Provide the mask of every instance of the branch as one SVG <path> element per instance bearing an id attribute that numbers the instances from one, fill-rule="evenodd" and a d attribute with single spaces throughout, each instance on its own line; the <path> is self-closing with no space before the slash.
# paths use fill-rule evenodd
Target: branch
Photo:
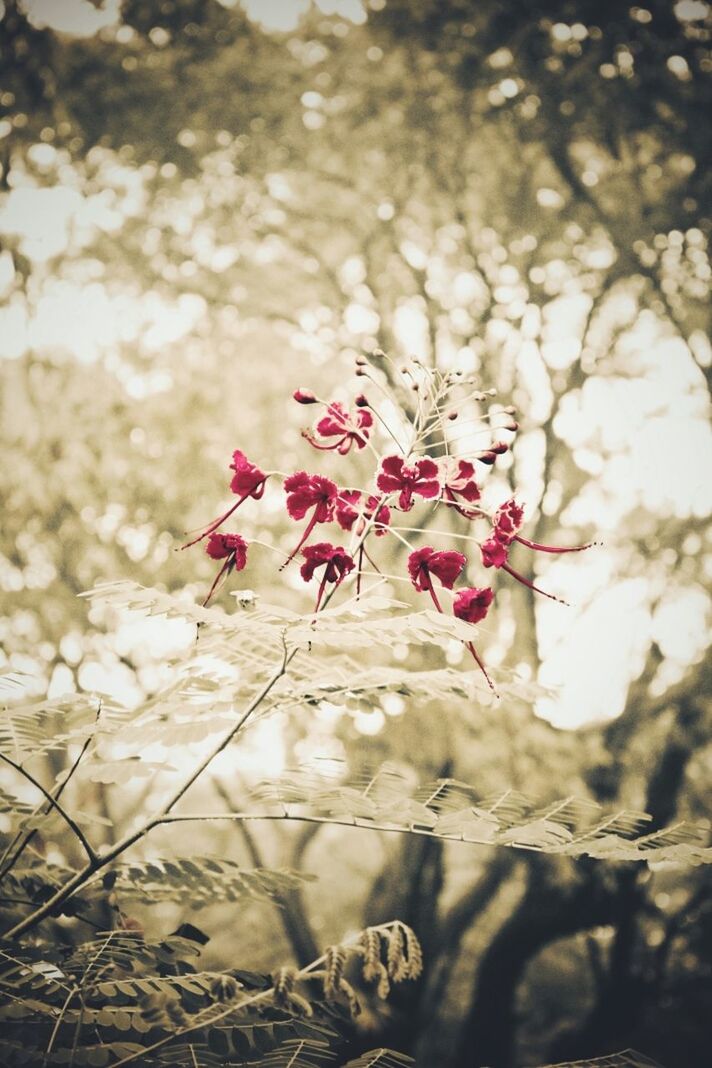
<path id="1" fill-rule="evenodd" d="M 19 831 L 4 853 L 2 859 L 4 866 L 0 872 L 0 882 L 7 873 L 12 870 L 17 861 L 37 833 L 37 829 L 32 829 L 21 842 L 22 835 Z M 75 773 L 94 736 L 90 735 L 85 740 L 67 775 L 49 798 L 49 806 L 45 812 L 50 812 L 52 806 L 58 807 L 56 804 Z M 20 844 L 13 857 L 6 863 L 8 856 L 19 840 Z M 101 712 L 102 702 L 100 698 L 96 715 L 97 721 Z M 44 793 L 43 789 L 40 785 L 36 784 L 39 790 Z"/>
<path id="2" fill-rule="evenodd" d="M 456 961 L 462 948 L 463 938 L 474 922 L 487 908 L 512 870 L 514 863 L 512 856 L 505 851 L 496 854 L 480 878 L 453 905 L 438 931 L 438 953 L 434 963 L 432 980 L 429 985 L 428 1002 L 435 1007 L 440 1005 L 452 975 L 454 957 Z"/>
<path id="3" fill-rule="evenodd" d="M 307 917 L 301 893 L 297 887 L 276 896 L 274 902 L 284 931 L 297 961 L 301 966 L 317 955 L 317 944 Z M 244 821 L 239 821 L 236 826 L 241 833 L 253 865 L 257 868 L 265 867 L 264 861 L 254 837 L 250 832 Z M 230 811 L 236 807 L 222 783 L 214 779 L 213 786 Z M 313 833 L 317 828 L 307 827 L 309 833 Z"/>
<path id="4" fill-rule="evenodd" d="M 286 672 L 289 665 L 300 650 L 298 646 L 289 650 L 283 634 L 284 651 L 281 663 L 250 702 L 234 724 L 217 744 L 198 764 L 155 816 L 151 817 L 139 828 L 123 837 L 106 852 L 101 854 L 91 851 L 88 864 L 56 891 L 53 896 L 33 913 L 4 933 L 3 937 L 8 939 L 17 938 L 33 928 L 71 897 L 86 881 L 143 838 L 155 827 L 170 821 L 169 814 L 195 782 L 206 770 L 212 762 L 232 741 Z M 378 507 L 371 518 L 366 524 L 355 546 L 355 552 L 361 546 L 377 521 Z M 337 589 L 336 583 L 323 599 L 322 608 L 327 606 Z M 389 499 L 387 494 L 379 502 L 379 507 Z"/>
<path id="5" fill-rule="evenodd" d="M 217 744 L 197 766 L 156 815 L 152 817 L 141 827 L 120 840 L 104 854 L 99 855 L 92 851 L 89 863 L 62 887 L 42 906 L 31 915 L 5 933 L 4 938 L 17 938 L 34 927 L 66 900 L 94 874 L 111 863 L 114 859 L 143 838 L 155 827 L 164 822 L 172 809 L 217 756 L 227 747 L 262 701 L 285 673 L 288 664 L 297 652 L 296 648 L 288 653 L 285 646 L 285 654 L 281 664 L 239 717 L 237 721 Z"/>
<path id="6" fill-rule="evenodd" d="M 67 812 L 55 797 L 28 771 L 23 767 L 1 752 L 0 758 L 32 784 L 46 799 L 50 807 L 55 809 L 59 815 L 63 818 L 80 842 L 84 849 L 90 862 L 94 862 L 97 856 L 93 848 L 76 822 Z M 31 836 L 27 837 L 0 877 L 4 876 L 12 867 L 28 843 Z"/>

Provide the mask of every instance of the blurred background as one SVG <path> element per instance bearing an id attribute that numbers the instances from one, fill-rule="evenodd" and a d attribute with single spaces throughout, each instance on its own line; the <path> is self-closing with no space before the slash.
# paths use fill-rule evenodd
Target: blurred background
<path id="1" fill-rule="evenodd" d="M 102 691 L 129 705 L 151 695 L 172 676 L 170 658 L 191 640 L 182 625 L 121 619 L 91 608 L 76 596 L 99 581 L 125 578 L 202 597 L 213 568 L 199 552 L 176 555 L 184 533 L 220 513 L 232 450 L 240 448 L 261 466 L 288 470 L 314 462 L 300 436 L 305 413 L 288 398 L 300 384 L 327 395 L 351 381 L 354 356 L 374 348 L 473 374 L 519 412 L 520 434 L 489 482 L 495 503 L 514 489 L 527 506 L 527 536 L 539 542 L 598 540 L 601 546 L 580 557 L 523 556 L 518 568 L 574 604 L 565 610 L 508 581 L 480 642 L 485 661 L 553 689 L 530 708 L 408 708 L 404 700 L 340 715 L 317 708 L 312 722 L 267 721 L 233 760 L 231 788 L 318 753 L 407 763 L 423 777 L 450 774 L 489 792 L 509 786 L 545 800 L 571 792 L 650 811 L 654 826 L 708 814 L 711 764 L 709 634 L 712 350 L 709 342 L 710 8 L 699 0 L 629 6 L 617 0 L 316 0 L 7 0 L 0 4 L 0 326 L 4 519 L 0 541 L 3 665 L 29 694 Z M 262 906 L 248 925 L 229 920 L 214 961 L 258 968 L 317 956 L 316 947 L 366 922 L 402 918 L 422 936 L 428 965 L 423 983 L 361 1020 L 370 1045 L 387 1044 L 440 1066 L 528 1064 L 637 1046 L 672 1068 L 708 1064 L 707 1028 L 712 1002 L 712 911 L 709 874 L 570 861 L 415 839 L 396 842 L 359 830 L 201 831 L 202 848 L 314 870 L 320 881 L 277 914 Z M 293 535 L 278 509 L 244 508 L 247 533 L 274 540 Z M 269 559 L 249 576 L 256 589 L 274 582 Z M 218 909 L 200 925 L 215 934 L 228 920 Z"/>

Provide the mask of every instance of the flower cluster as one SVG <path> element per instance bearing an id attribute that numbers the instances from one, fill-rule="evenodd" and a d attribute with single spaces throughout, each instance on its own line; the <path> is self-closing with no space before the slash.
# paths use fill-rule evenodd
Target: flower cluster
<path id="1" fill-rule="evenodd" d="M 295 547 L 286 555 L 280 571 L 301 555 L 300 573 L 305 582 L 319 581 L 314 611 L 318 612 L 353 571 L 359 596 L 363 574 L 384 575 L 370 542 L 372 536 L 408 548 L 407 578 L 418 593 L 428 593 L 438 613 L 448 612 L 469 625 L 485 620 L 495 597 L 491 586 L 463 584 L 456 588 L 468 568 L 468 559 L 461 551 L 414 545 L 412 538 L 427 534 L 464 539 L 478 546 L 481 566 L 503 571 L 532 590 L 552 597 L 511 566 L 509 558 L 515 542 L 535 552 L 557 553 L 579 551 L 590 546 L 560 547 L 536 543 L 519 534 L 524 522 L 524 508 L 511 496 L 491 514 L 482 505 L 481 477 L 510 447 L 509 442 L 495 437 L 495 432 L 516 433 L 513 408 L 490 409 L 482 416 L 478 408 L 493 392 L 481 393 L 459 374 L 428 370 L 417 359 L 399 369 L 379 350 L 371 358 L 357 357 L 356 373 L 391 398 L 390 387 L 399 382 L 417 402 L 402 426 L 389 427 L 377 405 L 360 392 L 350 406 L 340 400 L 322 401 L 312 390 L 301 387 L 292 394 L 298 404 L 319 406 L 323 413 L 302 434 L 314 449 L 344 455 L 366 451 L 375 458 L 365 486 L 341 486 L 325 475 L 300 470 L 283 478 L 286 511 L 291 521 L 306 522 Z M 211 558 L 223 562 L 205 601 L 206 605 L 229 575 L 246 567 L 248 547 L 242 535 L 218 530 L 248 498 L 260 500 L 269 479 L 279 477 L 276 472 L 265 472 L 236 449 L 232 458 L 230 490 L 238 500 L 182 548 L 207 540 L 206 551 Z M 442 509 L 449 510 L 468 522 L 468 533 L 456 533 L 432 526 L 430 521 Z M 317 527 L 334 525 L 351 538 L 347 547 L 324 540 L 309 542 Z M 425 507 L 429 513 L 418 525 L 401 526 L 395 517 Z M 472 641 L 464 642 L 494 691 L 494 686 Z M 378 451 L 375 431 L 379 431 L 388 448 Z M 483 449 L 475 440 L 484 433 L 491 439 Z M 443 591 L 452 599 L 448 607 L 442 606 Z M 487 523 L 486 537 L 479 537 L 479 528 Z"/>

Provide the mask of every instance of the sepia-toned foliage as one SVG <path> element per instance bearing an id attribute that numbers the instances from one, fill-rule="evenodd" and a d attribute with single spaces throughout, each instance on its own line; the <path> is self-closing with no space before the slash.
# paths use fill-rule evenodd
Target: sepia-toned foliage
<path id="1" fill-rule="evenodd" d="M 118 18 L 85 38 L 47 28 L 32 0 L 5 0 L 0 21 L 1 336 L 21 321 L 23 344 L 1 361 L 4 523 L 0 539 L 4 665 L 1 902 L 7 932 L 44 910 L 38 925 L 2 944 L 8 1063 L 347 1064 L 530 1065 L 688 1065 L 704 1062 L 709 1014 L 709 857 L 710 685 L 704 613 L 709 611 L 707 428 L 709 408 L 709 9 L 706 2 L 475 4 L 464 0 L 370 2 L 360 22 L 310 6 L 296 29 L 274 32 L 218 0 L 121 3 Z M 530 539 L 541 544 L 601 540 L 594 558 L 557 560 L 516 548 L 519 573 L 577 605 L 563 610 L 496 573 L 497 615 L 478 631 L 478 648 L 502 699 L 460 657 L 466 624 L 418 604 L 398 586 L 307 614 L 297 583 L 279 584 L 262 556 L 250 564 L 249 590 L 199 609 L 210 583 L 211 561 L 174 550 L 225 498 L 225 457 L 243 447 L 273 470 L 308 464 L 301 415 L 276 399 L 307 381 L 336 396 L 357 355 L 379 348 L 445 372 L 458 367 L 517 410 L 518 439 L 492 470 L 497 500 L 525 486 Z M 229 744 L 186 807 L 158 818 L 198 753 L 217 746 L 281 660 L 287 642 L 295 655 L 239 745 Z M 396 966 L 357 956 L 386 925 L 418 935 L 424 974 L 380 997 Z M 239 515 L 244 536 L 292 548 L 289 518 L 249 501 Z M 300 978 L 338 960 L 344 946 L 348 987 Z M 468 528 L 452 510 L 441 527 L 455 539 Z M 387 570 L 405 573 L 405 553 L 394 545 Z M 341 482 L 357 481 L 355 459 L 343 456 Z M 697 605 L 687 622 L 675 605 Z"/>

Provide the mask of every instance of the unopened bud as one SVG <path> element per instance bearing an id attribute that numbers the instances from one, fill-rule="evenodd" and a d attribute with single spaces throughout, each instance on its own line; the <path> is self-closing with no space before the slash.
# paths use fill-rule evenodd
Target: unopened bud
<path id="1" fill-rule="evenodd" d="M 363 367 L 359 366 L 358 365 L 355 372 L 356 376 L 367 376 L 367 372 Z"/>
<path id="2" fill-rule="evenodd" d="M 512 421 L 506 424 L 503 429 L 513 432 L 515 432 L 519 429 L 519 425 L 516 421 L 512 420 Z"/>
<path id="3" fill-rule="evenodd" d="M 293 394 L 293 399 L 301 404 L 310 404 L 317 403 L 317 397 L 311 390 L 299 387 Z"/>
<path id="4" fill-rule="evenodd" d="M 493 444 L 490 451 L 496 454 L 496 455 L 500 455 L 508 451 L 509 447 L 508 443 L 499 441 Z"/>
<path id="5" fill-rule="evenodd" d="M 367 407 L 369 406 L 369 402 L 367 398 L 364 394 L 359 394 L 355 399 L 355 405 L 360 408 Z"/>
<path id="6" fill-rule="evenodd" d="M 372 357 L 377 358 L 386 358 L 386 355 L 384 351 L 380 349 L 376 349 L 371 352 Z"/>
<path id="7" fill-rule="evenodd" d="M 368 362 L 364 356 L 360 355 L 355 358 L 355 362 L 357 366 L 367 366 Z"/>
<path id="8" fill-rule="evenodd" d="M 486 451 L 478 455 L 479 461 L 487 465 L 491 465 L 495 463 L 497 457 L 495 452 L 491 451 Z"/>
<path id="9" fill-rule="evenodd" d="M 511 405 L 502 409 L 504 413 L 512 416 L 516 414 L 516 410 L 515 406 Z"/>
<path id="10" fill-rule="evenodd" d="M 458 412 L 454 411 L 451 411 L 447 413 L 447 419 L 451 421 L 455 421 L 458 417 Z"/>

